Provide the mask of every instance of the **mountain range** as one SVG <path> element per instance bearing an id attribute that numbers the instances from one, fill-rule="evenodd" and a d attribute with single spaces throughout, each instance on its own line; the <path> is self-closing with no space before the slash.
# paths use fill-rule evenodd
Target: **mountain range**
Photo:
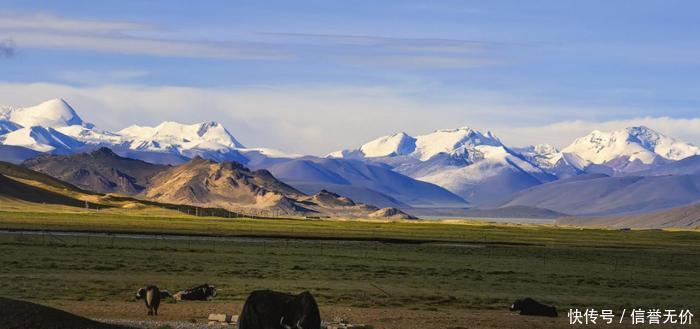
<path id="1" fill-rule="evenodd" d="M 428 134 L 414 137 L 401 133 L 379 138 L 363 145 L 358 149 L 335 152 L 327 155 L 332 158 L 359 159 L 373 163 L 379 163 L 387 165 L 397 172 L 419 180 L 429 182 L 445 188 L 474 204 L 487 204 L 523 189 L 555 180 L 557 178 L 526 159 L 523 155 L 504 145 L 499 139 L 489 132 L 485 134 L 466 127 L 457 129 L 438 130 Z"/>
<path id="2" fill-rule="evenodd" d="M 35 176 L 46 175 L 77 188 L 94 193 L 119 196 L 163 204 L 184 205 L 217 209 L 243 214 L 262 216 L 308 216 L 410 218 L 407 214 L 395 208 L 381 208 L 356 202 L 349 198 L 324 190 L 311 194 L 306 194 L 277 179 L 267 170 L 251 170 L 239 163 L 228 161 L 218 162 L 197 157 L 176 166 L 154 164 L 119 156 L 105 146 L 92 152 L 67 155 L 42 155 L 25 161 L 20 168 L 27 172 L 34 172 Z M 9 168 L 15 165 L 5 164 Z"/>
<path id="3" fill-rule="evenodd" d="M 0 107 L 0 160 L 21 163 L 30 168 L 49 173 L 79 186 L 83 184 L 103 193 L 119 192 L 131 195 L 147 193 L 151 180 L 184 164 L 191 164 L 192 159 L 209 160 L 228 165 L 216 170 L 220 171 L 237 162 L 251 172 L 264 170 L 302 195 L 331 191 L 360 203 L 404 209 L 455 209 L 480 208 L 480 213 L 497 214 L 499 209 L 528 209 L 562 214 L 593 215 L 638 213 L 686 205 L 700 199 L 692 189 L 700 170 L 700 148 L 642 126 L 608 132 L 594 131 L 561 149 L 544 144 L 514 148 L 505 144 L 494 134 L 469 128 L 443 129 L 415 136 L 402 132 L 378 138 L 357 147 L 334 152 L 324 157 L 295 155 L 267 148 L 247 148 L 218 122 L 184 124 L 168 121 L 152 127 L 134 125 L 115 132 L 102 130 L 82 120 L 74 109 L 62 99 L 53 99 L 32 107 L 20 108 Z M 83 157 L 95 156 L 91 152 L 105 146 L 122 158 L 119 163 L 93 161 L 79 169 L 62 166 L 60 158 L 79 154 Z M 164 192 L 155 194 L 167 201 L 179 198 Z M 138 163 L 139 172 L 131 172 L 129 166 Z"/>

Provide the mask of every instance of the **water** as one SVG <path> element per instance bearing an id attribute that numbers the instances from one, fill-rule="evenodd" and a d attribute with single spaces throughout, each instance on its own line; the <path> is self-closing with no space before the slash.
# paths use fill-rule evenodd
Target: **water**
<path id="1" fill-rule="evenodd" d="M 504 223 L 527 224 L 554 224 L 556 220 L 555 219 L 541 218 L 499 218 L 477 217 L 472 217 L 466 218 L 463 216 L 420 216 L 421 219 L 430 220 L 457 220 L 474 221 L 487 222 Z"/>

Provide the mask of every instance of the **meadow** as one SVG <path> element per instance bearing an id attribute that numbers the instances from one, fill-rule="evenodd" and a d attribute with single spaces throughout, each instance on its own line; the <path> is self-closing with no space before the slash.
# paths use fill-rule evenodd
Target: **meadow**
<path id="1" fill-rule="evenodd" d="M 49 232 L 29 234 L 17 232 L 0 234 L 0 295 L 54 304 L 100 302 L 134 303 L 133 294 L 138 287 L 152 282 L 172 291 L 207 282 L 217 285 L 221 290 L 216 302 L 239 305 L 253 289 L 271 289 L 294 292 L 308 290 L 314 293 L 322 306 L 345 307 L 356 310 L 399 309 L 406 311 L 433 312 L 472 310 L 504 311 L 514 299 L 529 296 L 557 306 L 564 314 L 568 308 L 669 308 L 700 310 L 700 232 L 687 231 L 582 229 L 547 225 L 512 225 L 465 221 L 460 223 L 303 220 L 262 220 L 183 216 L 150 216 L 138 214 L 81 211 L 60 213 L 0 211 L 0 230 L 28 229 Z M 135 232 L 152 235 L 140 239 L 112 236 L 61 236 L 50 233 L 57 230 L 91 232 Z M 181 241 L 164 238 L 167 234 L 185 235 Z M 209 235 L 231 238 L 226 240 L 200 238 Z"/>

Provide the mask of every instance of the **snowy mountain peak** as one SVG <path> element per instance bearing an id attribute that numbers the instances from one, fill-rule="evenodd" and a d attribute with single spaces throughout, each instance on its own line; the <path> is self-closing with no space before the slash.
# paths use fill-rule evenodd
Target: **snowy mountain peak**
<path id="1" fill-rule="evenodd" d="M 360 151 L 367 157 L 377 157 L 401 155 L 407 155 L 413 152 L 416 146 L 416 139 L 403 132 L 378 138 L 365 144 L 360 147 Z"/>
<path id="2" fill-rule="evenodd" d="M 437 130 L 432 133 L 416 137 L 417 141 L 416 154 L 421 160 L 426 160 L 438 154 L 443 153 L 453 154 L 458 153 L 463 153 L 466 151 L 482 145 L 489 146 L 503 146 L 499 139 L 494 136 L 490 131 L 485 134 L 467 127 L 453 129 L 445 129 Z"/>
<path id="3" fill-rule="evenodd" d="M 91 127 L 92 125 L 85 123 L 78 115 L 75 111 L 66 101 L 61 98 L 56 98 L 41 103 L 35 106 L 21 108 L 17 108 L 6 110 L 4 117 L 8 120 L 24 127 L 38 126 L 56 128 L 76 125 L 81 126 Z"/>
<path id="4" fill-rule="evenodd" d="M 436 130 L 430 133 L 414 137 L 402 132 L 378 138 L 363 145 L 358 149 L 354 150 L 346 150 L 334 152 L 328 155 L 329 157 L 348 158 L 364 157 L 369 158 L 374 158 L 392 156 L 408 156 L 425 161 L 439 154 L 444 153 L 452 155 L 457 154 L 463 154 L 478 146 L 503 146 L 499 139 L 490 132 L 485 134 L 467 127 Z"/>
<path id="5" fill-rule="evenodd" d="M 513 149 L 530 162 L 549 173 L 559 178 L 571 177 L 582 173 L 590 163 L 582 159 L 577 155 L 570 153 L 564 153 L 557 148 L 549 144 L 540 144 L 519 148 Z"/>
<path id="6" fill-rule="evenodd" d="M 605 132 L 596 130 L 585 136 L 577 139 L 570 145 L 563 149 L 563 153 L 573 153 L 584 159 L 596 164 L 601 164 L 625 157 L 631 162 L 637 160 L 644 164 L 653 164 L 659 157 L 669 160 L 679 160 L 693 155 L 700 154 L 700 148 L 693 145 L 667 136 L 645 126 L 636 126 L 610 132 Z"/>
<path id="7" fill-rule="evenodd" d="M 634 127 L 629 127 L 625 129 L 628 133 L 630 137 L 634 137 L 633 141 L 637 142 L 641 144 L 648 149 L 654 149 L 659 142 L 665 138 L 671 138 L 663 135 L 645 126 L 638 126 Z"/>
<path id="8" fill-rule="evenodd" d="M 549 144 L 538 144 L 520 148 L 513 149 L 522 154 L 542 168 L 549 168 L 553 166 L 562 158 L 562 154 L 559 149 Z"/>
<path id="9" fill-rule="evenodd" d="M 119 131 L 117 134 L 122 136 L 125 140 L 129 140 L 130 148 L 134 149 L 156 151 L 169 151 L 174 149 L 178 149 L 182 150 L 196 148 L 219 151 L 237 148 L 245 148 L 222 125 L 216 122 L 206 122 L 189 125 L 171 121 L 166 121 L 154 127 L 140 126 L 134 125 Z"/>

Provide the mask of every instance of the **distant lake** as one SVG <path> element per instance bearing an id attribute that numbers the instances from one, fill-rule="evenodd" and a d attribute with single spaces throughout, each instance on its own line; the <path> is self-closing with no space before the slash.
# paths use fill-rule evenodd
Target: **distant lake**
<path id="1" fill-rule="evenodd" d="M 420 219 L 431 220 L 442 220 L 461 219 L 471 221 L 482 221 L 486 222 L 507 223 L 530 224 L 554 224 L 556 219 L 538 218 L 497 218 L 475 217 L 453 216 L 420 216 L 419 215 Z"/>

